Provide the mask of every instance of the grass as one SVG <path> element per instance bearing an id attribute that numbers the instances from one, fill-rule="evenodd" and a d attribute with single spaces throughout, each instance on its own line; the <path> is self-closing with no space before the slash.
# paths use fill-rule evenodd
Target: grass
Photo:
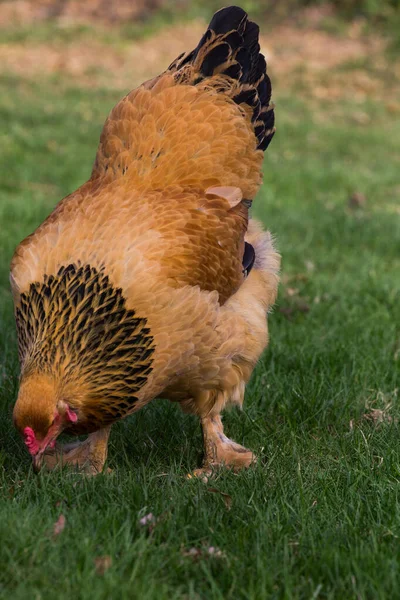
<path id="1" fill-rule="evenodd" d="M 0 598 L 24 599 L 111 598 L 165 599 L 377 599 L 396 598 L 399 587 L 400 532 L 399 375 L 400 347 L 400 220 L 398 196 L 400 122 L 382 104 L 350 102 L 314 104 L 313 109 L 294 95 L 277 97 L 278 132 L 265 159 L 265 182 L 254 211 L 274 233 L 283 256 L 283 278 L 278 305 L 270 318 L 271 343 L 249 384 L 244 412 L 232 411 L 225 418 L 227 431 L 234 439 L 255 450 L 260 458 L 257 467 L 239 474 L 221 473 L 208 485 L 185 476 L 200 462 L 201 438 L 198 422 L 164 401 L 157 401 L 113 429 L 108 463 L 114 472 L 89 480 L 68 471 L 34 476 L 24 447 L 12 426 L 11 414 L 19 379 L 8 267 L 15 245 L 36 227 L 60 199 L 88 178 L 103 120 L 122 92 L 110 90 L 83 90 L 59 80 L 28 81 L 4 74 L 0 80 L 1 163 L 0 244 L 1 401 L 0 442 Z M 365 206 L 349 208 L 347 199 L 355 191 L 366 195 Z M 102 574 L 94 559 L 110 555 L 112 565 Z M 65 529 L 56 537 L 52 528 L 61 514 L 66 517 Z M 139 520 L 151 512 L 157 521 L 141 525 Z M 361 124 L 355 118 L 361 109 L 371 121 Z"/>
<path id="2" fill-rule="evenodd" d="M 104 25 L 100 18 L 96 24 L 68 22 L 68 19 L 62 20 L 53 17 L 42 21 L 39 19 L 34 28 L 29 25 L 22 25 L 17 22 L 11 23 L 7 29 L 3 28 L 1 34 L 0 44 L 19 43 L 34 43 L 69 44 L 80 40 L 89 42 L 95 40 L 116 46 L 120 46 L 123 42 L 142 39 L 155 33 L 167 25 L 171 25 L 180 22 L 189 22 L 194 19 L 203 18 L 206 22 L 212 14 L 221 8 L 220 0 L 167 0 L 162 7 L 150 6 L 146 12 L 135 19 L 127 18 L 119 24 L 117 37 L 114 29 Z M 251 12 L 254 18 L 262 15 L 265 11 L 254 0 L 242 0 L 241 5 L 244 10 Z M 103 17 L 106 17 L 103 9 Z"/>

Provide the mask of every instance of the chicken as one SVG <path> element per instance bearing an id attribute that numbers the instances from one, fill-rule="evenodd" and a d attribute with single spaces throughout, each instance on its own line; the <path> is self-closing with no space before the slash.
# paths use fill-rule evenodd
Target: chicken
<path id="1" fill-rule="evenodd" d="M 268 340 L 267 313 L 277 295 L 279 260 L 269 233 L 248 216 L 251 202 L 260 186 L 263 155 L 275 131 L 270 82 L 258 42 L 259 28 L 240 7 L 228 7 L 217 12 L 195 50 L 178 57 L 165 72 L 131 92 L 116 105 L 105 122 L 90 179 L 72 194 L 63 199 L 35 232 L 19 244 L 12 259 L 10 278 L 14 301 L 21 371 L 20 388 L 12 417 L 31 455 L 35 470 L 69 463 L 91 474 L 103 470 L 111 424 L 133 413 L 158 396 L 179 402 L 183 410 L 200 417 L 204 438 L 204 465 L 194 473 L 201 475 L 223 465 L 236 469 L 249 466 L 255 459 L 253 453 L 225 437 L 220 412 L 229 404 L 242 405 L 246 384 Z M 62 431 L 72 435 L 89 434 L 85 441 L 62 447 L 56 440 Z"/>

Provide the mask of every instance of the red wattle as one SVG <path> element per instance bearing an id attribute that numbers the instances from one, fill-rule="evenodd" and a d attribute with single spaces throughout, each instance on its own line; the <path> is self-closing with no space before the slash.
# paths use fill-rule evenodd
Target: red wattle
<path id="1" fill-rule="evenodd" d="M 31 455 L 35 455 L 39 450 L 40 447 L 35 435 L 35 434 L 32 428 L 28 427 L 27 426 L 24 430 L 24 434 L 25 442 L 27 448 Z"/>

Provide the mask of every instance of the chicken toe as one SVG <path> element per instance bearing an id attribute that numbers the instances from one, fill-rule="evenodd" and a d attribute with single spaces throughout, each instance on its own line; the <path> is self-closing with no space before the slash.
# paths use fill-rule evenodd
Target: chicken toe
<path id="1" fill-rule="evenodd" d="M 223 427 L 220 415 L 203 418 L 202 422 L 205 455 L 203 465 L 203 467 L 194 471 L 195 476 L 201 478 L 206 478 L 210 477 L 215 469 L 222 467 L 232 468 L 235 471 L 248 467 L 256 462 L 256 457 L 251 451 L 247 449 L 226 437 L 223 431 Z"/>
<path id="2" fill-rule="evenodd" d="M 108 442 L 111 426 L 107 427 L 89 435 L 86 440 L 60 446 L 57 446 L 55 450 L 46 452 L 43 456 L 43 464 L 48 470 L 52 470 L 59 466 L 72 465 L 79 471 L 87 475 L 96 475 L 102 472 L 107 456 L 108 446 Z"/>

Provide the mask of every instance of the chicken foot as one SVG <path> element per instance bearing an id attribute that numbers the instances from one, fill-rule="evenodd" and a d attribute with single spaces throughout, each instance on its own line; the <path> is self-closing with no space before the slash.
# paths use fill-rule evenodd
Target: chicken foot
<path id="1" fill-rule="evenodd" d="M 47 451 L 43 456 L 43 464 L 47 469 L 52 470 L 59 466 L 71 465 L 74 466 L 81 472 L 88 475 L 96 475 L 102 472 L 107 457 L 108 449 L 108 440 L 110 433 L 111 425 L 89 435 L 86 440 L 58 446 L 53 450 Z"/>
<path id="2" fill-rule="evenodd" d="M 236 471 L 248 467 L 256 461 L 255 455 L 249 450 L 226 437 L 223 431 L 222 419 L 220 415 L 202 418 L 201 421 L 203 433 L 205 456 L 204 458 L 203 467 L 194 471 L 195 477 L 208 477 L 212 474 L 214 469 L 224 466 L 232 469 Z"/>

